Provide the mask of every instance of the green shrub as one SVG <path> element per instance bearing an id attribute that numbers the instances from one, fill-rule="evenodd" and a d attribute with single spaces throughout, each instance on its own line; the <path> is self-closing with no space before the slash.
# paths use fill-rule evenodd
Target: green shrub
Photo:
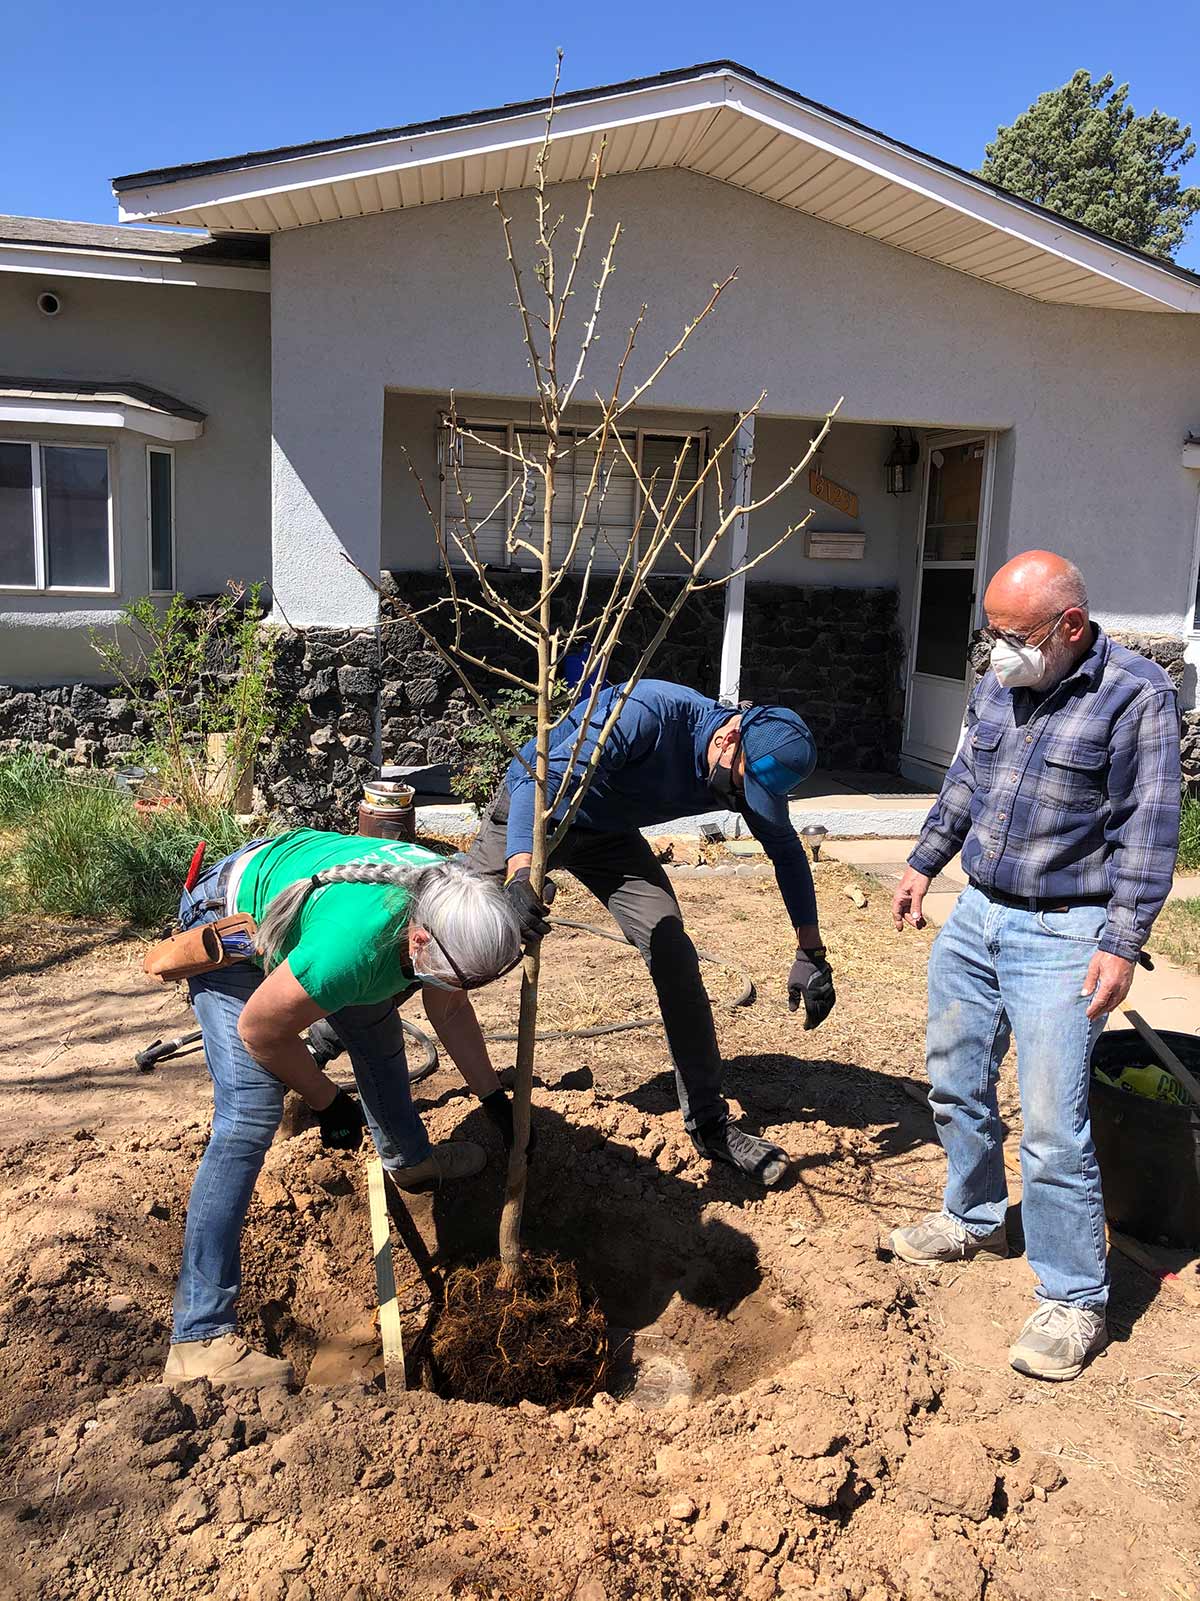
<path id="1" fill-rule="evenodd" d="M 527 690 L 507 690 L 500 693 L 490 707 L 488 713 L 466 727 L 458 737 L 462 752 L 461 764 L 451 778 L 451 790 L 461 800 L 475 806 L 482 812 L 491 801 L 516 750 L 536 733 L 536 713 Z"/>
<path id="2" fill-rule="evenodd" d="M 29 911 L 54 916 L 126 921 L 141 926 L 161 925 L 173 917 L 192 854 L 201 837 L 207 842 L 206 862 L 210 865 L 245 841 L 249 834 L 228 811 L 213 807 L 189 811 L 176 807 L 143 816 L 137 813 L 129 798 L 99 775 L 68 780 L 60 778 L 24 822 L 0 868 L 10 904 L 17 899 Z"/>
<path id="3" fill-rule="evenodd" d="M 1185 795 L 1182 804 L 1180 839 L 1178 858 L 1178 868 L 1187 871 L 1193 871 L 1200 867 L 1200 797 L 1193 795 Z"/>

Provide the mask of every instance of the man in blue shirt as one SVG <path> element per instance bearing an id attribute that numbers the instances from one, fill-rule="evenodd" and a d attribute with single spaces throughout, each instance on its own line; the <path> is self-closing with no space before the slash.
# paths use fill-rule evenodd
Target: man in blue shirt
<path id="1" fill-rule="evenodd" d="M 730 1164 L 768 1186 L 778 1183 L 789 1167 L 785 1151 L 732 1125 L 720 1088 L 721 1058 L 697 957 L 667 876 L 640 828 L 720 808 L 739 811 L 770 857 L 798 944 L 788 981 L 789 1007 L 805 1007 L 805 1028 L 817 1027 L 834 1005 L 834 985 L 819 931 L 815 895 L 806 852 L 789 820 L 788 799 L 814 769 L 815 749 L 808 729 L 796 713 L 780 707 L 754 707 L 739 713 L 685 687 L 660 680 L 642 680 L 621 709 L 577 814 L 548 865 L 568 869 L 600 899 L 648 964 L 661 1009 L 686 1127 L 700 1153 Z M 528 936 L 545 932 L 544 912 L 528 884 L 535 802 L 532 741 L 508 770 L 504 787 L 469 855 L 484 872 L 503 874 Z M 602 689 L 585 729 L 586 696 L 555 730 L 550 758 L 550 795 L 566 780 L 554 815 L 564 817 L 622 685 Z"/>
<path id="2" fill-rule="evenodd" d="M 1029 1263 L 1039 1279 L 1039 1304 L 1008 1354 L 1017 1371 L 1049 1379 L 1072 1379 L 1106 1340 L 1107 1267 L 1104 1210 L 1088 1111 L 1090 1056 L 1108 1014 L 1128 993 L 1138 956 L 1171 886 L 1181 809 L 1179 716 L 1173 687 L 1161 667 L 1117 645 L 1089 620 L 1085 581 L 1074 566 L 1048 551 L 1030 551 L 1000 568 L 984 595 L 992 662 L 970 697 L 962 740 L 892 903 L 895 927 L 923 926 L 922 902 L 931 880 L 959 850 L 969 882 L 930 954 L 927 1053 L 931 1108 L 949 1164 L 943 1211 L 891 1235 L 896 1255 L 923 1264 L 1009 1254 L 1005 1226 L 1007 1198 L 996 1087 L 1001 1061 L 1015 1036 L 1022 1115 L 1022 1219 Z"/>

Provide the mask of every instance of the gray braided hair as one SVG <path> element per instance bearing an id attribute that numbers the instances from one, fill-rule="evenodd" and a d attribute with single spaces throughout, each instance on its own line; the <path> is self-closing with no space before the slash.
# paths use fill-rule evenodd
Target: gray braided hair
<path id="1" fill-rule="evenodd" d="M 397 918 L 396 939 L 410 925 L 422 926 L 435 937 L 423 970 L 430 976 L 454 983 L 457 976 L 442 953 L 448 951 L 468 981 L 485 981 L 517 958 L 521 942 L 518 922 L 499 884 L 477 873 L 464 857 L 458 857 L 420 868 L 376 860 L 354 861 L 333 866 L 289 885 L 273 898 L 257 931 L 256 947 L 268 972 L 283 958 L 285 944 L 296 919 L 311 894 L 330 884 L 361 884 L 408 890 L 407 910 Z"/>

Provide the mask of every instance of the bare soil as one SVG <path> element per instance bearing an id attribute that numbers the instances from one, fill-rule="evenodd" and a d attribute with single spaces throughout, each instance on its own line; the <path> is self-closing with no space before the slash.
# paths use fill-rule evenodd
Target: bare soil
<path id="1" fill-rule="evenodd" d="M 729 1091 L 747 1121 L 795 1154 L 792 1184 L 763 1197 L 696 1160 L 681 1127 L 665 1045 L 656 1029 L 542 1047 L 534 1111 L 538 1142 L 527 1212 L 529 1245 L 573 1258 L 603 1301 L 614 1349 L 612 1392 L 564 1413 L 448 1402 L 424 1391 L 382 1391 L 362 1160 L 323 1153 L 311 1130 L 272 1147 L 244 1235 L 244 1332 L 295 1362 L 303 1387 L 248 1393 L 158 1385 L 189 1185 L 206 1137 L 210 1100 L 200 1054 L 137 1075 L 133 1052 L 193 1025 L 181 998 L 142 977 L 139 942 L 112 930 L 9 923 L 0 934 L 0 1502 L 0 1598 L 201 1598 L 249 1601 L 406 1601 L 443 1595 L 521 1601 L 812 1595 L 833 1601 L 1042 1601 L 1043 1597 L 1199 1598 L 1200 1323 L 1186 1292 L 1114 1254 L 1113 1345 L 1073 1385 L 1038 1385 L 1007 1367 L 1006 1348 L 1033 1303 L 1025 1259 L 925 1273 L 888 1260 L 880 1235 L 938 1205 L 943 1161 L 920 1102 L 926 936 L 895 937 L 869 880 L 822 862 L 817 877 L 840 1002 L 820 1032 L 805 1033 L 782 999 L 791 946 L 773 882 L 767 876 L 680 876 L 678 889 L 696 939 L 756 978 L 757 1004 L 718 1016 Z M 441 1264 L 493 1251 L 503 1172 L 496 1135 L 445 1065 L 417 1091 L 431 1133 L 479 1139 L 493 1158 L 478 1180 L 410 1203 L 413 1221 Z M 548 945 L 544 1026 L 582 1027 L 653 1011 L 652 991 L 635 955 L 582 934 L 558 933 Z M 407 1341 L 418 1347 L 430 1297 L 412 1259 L 396 1251 Z M 487 1027 L 512 1027 L 516 979 L 480 997 Z M 582 893 L 563 894 L 562 915 L 604 921 Z M 1019 1127 L 1011 1063 L 1002 1088 L 1012 1147 Z M 717 1000 L 737 990 L 737 972 L 709 969 Z M 854 881 L 872 897 L 860 910 L 842 892 Z"/>

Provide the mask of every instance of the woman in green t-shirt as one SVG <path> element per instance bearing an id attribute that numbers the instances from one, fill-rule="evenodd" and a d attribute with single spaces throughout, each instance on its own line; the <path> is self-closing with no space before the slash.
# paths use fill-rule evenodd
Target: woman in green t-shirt
<path id="1" fill-rule="evenodd" d="M 236 912 L 250 913 L 257 925 L 256 949 L 233 963 L 188 981 L 214 1088 L 213 1130 L 191 1191 L 165 1380 L 259 1385 L 291 1381 L 291 1365 L 253 1350 L 236 1334 L 236 1306 L 240 1285 L 240 1235 L 253 1187 L 282 1114 L 286 1087 L 297 1091 L 317 1113 L 323 1144 L 345 1150 L 359 1146 L 365 1121 L 385 1167 L 403 1188 L 421 1190 L 477 1173 L 487 1160 L 481 1147 L 463 1139 L 432 1146 L 411 1100 L 397 997 L 420 985 L 427 1014 L 443 1045 L 507 1142 L 512 1143 L 512 1106 L 496 1077 L 466 992 L 514 967 L 521 957 L 521 931 L 509 897 L 460 858 L 446 860 L 415 844 L 299 829 L 246 846 L 215 865 L 180 902 L 183 929 Z M 337 1087 L 318 1066 L 301 1035 L 324 1017 L 350 1056 L 360 1100 Z"/>

